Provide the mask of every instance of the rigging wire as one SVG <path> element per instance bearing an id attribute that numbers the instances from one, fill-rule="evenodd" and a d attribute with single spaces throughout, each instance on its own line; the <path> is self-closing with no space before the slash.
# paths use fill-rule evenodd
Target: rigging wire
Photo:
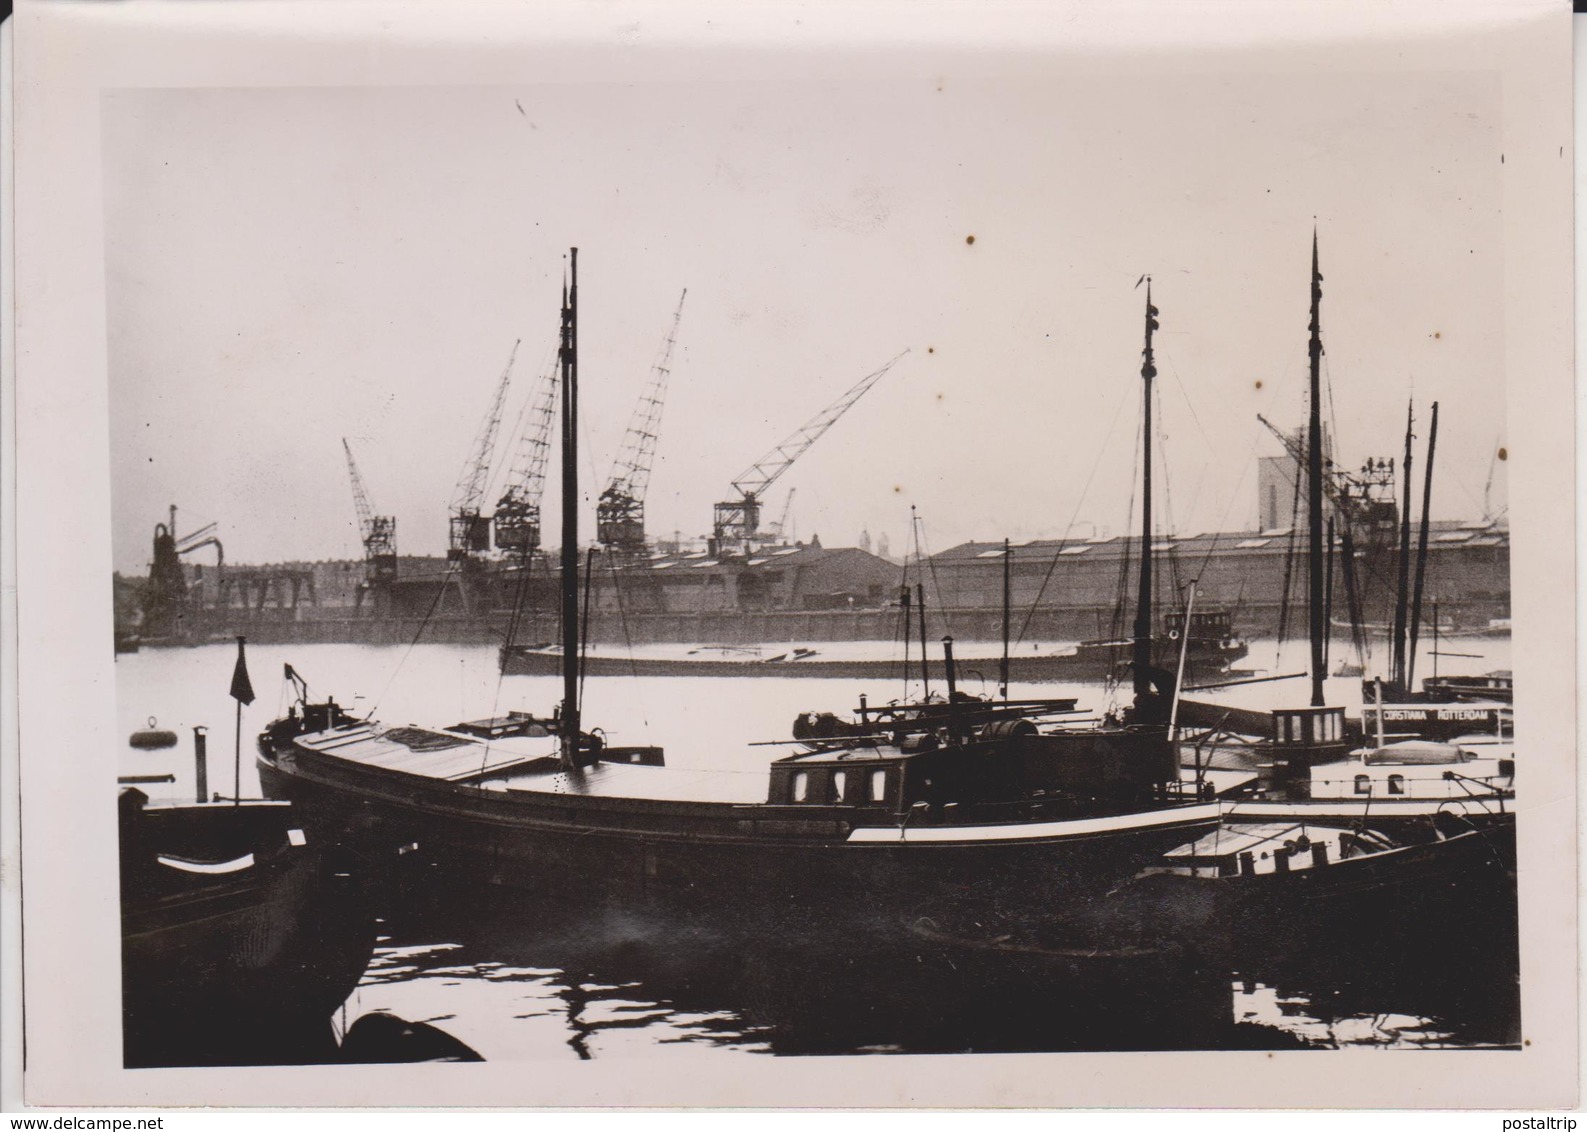
<path id="1" fill-rule="evenodd" d="M 403 654 L 370 709 L 369 714 L 372 719 L 378 712 L 379 706 L 404 666 L 435 613 L 451 581 L 459 572 L 460 561 L 450 563 L 437 588 L 431 603 Z"/>
<path id="2" fill-rule="evenodd" d="M 648 736 L 650 723 L 648 716 L 648 704 L 644 694 L 645 683 L 640 680 L 635 658 L 633 654 L 634 640 L 626 614 L 626 603 L 623 597 L 622 582 L 616 555 L 608 555 L 606 559 L 610 576 L 614 598 L 616 602 L 623 634 L 630 676 L 634 681 L 635 694 L 639 704 L 641 723 Z"/>
<path id="3" fill-rule="evenodd" d="M 1296 545 L 1298 537 L 1298 525 L 1302 488 L 1302 477 L 1297 470 L 1292 498 L 1292 510 L 1285 557 L 1285 565 L 1281 596 L 1280 614 L 1275 655 L 1275 668 L 1281 667 L 1281 650 L 1287 639 L 1288 624 L 1291 602 L 1293 577 L 1296 558 Z"/>
<path id="4" fill-rule="evenodd" d="M 1139 471 L 1132 477 L 1128 504 L 1126 533 L 1122 538 L 1123 553 L 1115 590 L 1114 607 L 1108 635 L 1112 640 L 1122 639 L 1129 618 L 1130 580 L 1134 573 L 1133 565 L 1135 550 L 1132 532 L 1134 528 L 1136 503 L 1145 481 L 1145 474 Z M 1133 452 L 1140 453 L 1143 449 L 1144 421 L 1138 419 Z M 1149 548 L 1142 548 L 1143 553 L 1149 552 Z"/>
<path id="5" fill-rule="evenodd" d="M 924 536 L 923 521 L 917 519 L 921 524 L 921 544 L 926 555 L 926 562 L 929 567 L 939 615 L 948 636 L 956 636 L 948 607 L 944 598 L 935 560 L 931 553 L 929 545 Z"/>
<path id="6" fill-rule="evenodd" d="M 891 656 L 899 656 L 899 647 L 909 632 L 908 619 L 911 611 L 900 596 L 898 606 L 901 616 L 893 620 L 891 647 Z M 904 689 L 903 698 L 907 701 L 909 694 L 909 657 L 906 652 L 902 658 L 902 673 Z M 901 595 L 908 587 L 908 556 L 906 551 L 901 569 L 901 579 L 898 593 Z"/>
<path id="7" fill-rule="evenodd" d="M 1121 397 L 1116 405 L 1114 413 L 1078 499 L 1051 558 L 1036 596 L 1027 608 L 1015 645 L 1023 643 L 1036 612 L 1039 608 L 1056 569 L 1058 562 L 1088 495 L 1091 486 L 1108 450 L 1108 444 L 1115 430 L 1127 398 Z"/>
<path id="8" fill-rule="evenodd" d="M 1243 466 L 1241 474 L 1228 498 L 1228 502 L 1208 543 L 1197 572 L 1198 577 L 1204 575 L 1209 566 L 1212 554 L 1219 546 L 1223 533 L 1227 531 L 1232 511 L 1236 500 L 1243 497 L 1243 489 L 1252 468 L 1256 465 L 1255 454 L 1259 440 L 1253 437 L 1251 449 Z M 1242 573 L 1241 583 L 1243 588 L 1244 578 Z"/>

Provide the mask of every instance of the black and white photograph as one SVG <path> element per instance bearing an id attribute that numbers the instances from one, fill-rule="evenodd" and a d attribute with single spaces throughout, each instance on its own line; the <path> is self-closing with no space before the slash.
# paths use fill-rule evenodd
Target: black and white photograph
<path id="1" fill-rule="evenodd" d="M 18 146 L 57 177 L 18 175 L 17 384 L 19 766 L 29 1103 L 369 1105 L 372 1079 L 419 1104 L 1462 1105 L 1575 1098 L 1574 664 L 1570 12 L 1557 4 L 1253 5 L 1242 31 L 1208 4 L 911 6 L 721 8 L 326 5 L 291 28 L 215 6 L 21 14 Z M 76 81 L 46 74 L 46 46 L 72 58 Z"/>

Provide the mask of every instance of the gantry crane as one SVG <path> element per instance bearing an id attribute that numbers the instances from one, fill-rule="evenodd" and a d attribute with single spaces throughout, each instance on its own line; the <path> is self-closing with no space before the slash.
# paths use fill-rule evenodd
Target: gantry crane
<path id="1" fill-rule="evenodd" d="M 648 381 L 636 405 L 606 488 L 602 492 L 597 503 L 597 538 L 602 545 L 620 554 L 635 554 L 645 550 L 644 501 L 655 452 L 660 421 L 670 373 L 670 363 L 687 289 L 682 294 L 669 330 L 659 350 Z"/>
<path id="2" fill-rule="evenodd" d="M 550 448 L 550 436 L 558 388 L 558 374 L 555 353 L 537 379 L 526 414 L 506 489 L 497 504 L 494 519 L 496 546 L 528 558 L 541 545 L 541 503 Z"/>
<path id="3" fill-rule="evenodd" d="M 515 341 L 492 400 L 475 439 L 449 506 L 449 562 L 467 559 L 476 553 L 490 550 L 491 541 L 491 521 L 481 513 L 504 403 L 519 342 Z"/>
<path id="4" fill-rule="evenodd" d="M 865 377 L 736 478 L 731 486 L 739 492 L 740 498 L 715 504 L 713 528 L 713 553 L 723 554 L 743 553 L 760 535 L 761 500 L 766 490 L 846 412 L 851 406 L 907 353 L 907 349 Z"/>
<path id="5" fill-rule="evenodd" d="M 1345 472 L 1334 463 L 1329 452 L 1323 453 L 1324 471 L 1322 486 L 1329 503 L 1357 529 L 1364 530 L 1394 525 L 1396 512 L 1392 496 L 1394 467 L 1393 459 L 1373 458 L 1366 460 L 1359 472 Z M 1298 468 L 1304 467 L 1306 457 L 1305 446 L 1297 437 L 1286 434 L 1259 414 L 1257 418 L 1279 441 Z"/>
<path id="6" fill-rule="evenodd" d="M 395 535 L 396 520 L 394 516 L 376 514 L 366 487 L 345 436 L 342 441 L 352 487 L 360 537 L 364 548 L 366 583 L 375 584 L 391 582 L 397 577 L 397 559 Z"/>

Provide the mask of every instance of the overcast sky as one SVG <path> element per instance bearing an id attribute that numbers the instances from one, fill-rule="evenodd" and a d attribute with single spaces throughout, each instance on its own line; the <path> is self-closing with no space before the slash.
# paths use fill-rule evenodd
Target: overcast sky
<path id="1" fill-rule="evenodd" d="M 1435 517 L 1477 517 L 1504 425 L 1499 84 L 1486 73 L 1354 71 L 1273 57 L 1177 70 L 1152 59 L 1068 67 L 1062 54 L 952 67 L 952 56 L 827 59 L 818 80 L 785 66 L 766 77 L 479 87 L 119 90 L 102 102 L 115 564 L 142 571 L 153 526 L 175 502 L 182 530 L 217 519 L 230 561 L 352 557 L 360 553 L 340 437 L 349 437 L 379 511 L 395 514 L 403 553 L 443 552 L 447 503 L 512 344 L 522 338 L 504 434 L 554 343 L 566 247 L 579 245 L 586 495 L 598 493 L 682 289 L 688 289 L 648 505 L 651 532 L 702 535 L 736 475 L 861 377 L 907 347 L 911 352 L 769 491 L 773 517 L 792 487 L 799 535 L 847 546 L 866 529 L 903 550 L 913 503 L 934 551 L 968 538 L 1029 538 L 1125 527 L 1132 491 L 1144 272 L 1154 274 L 1168 503 L 1163 522 L 1180 531 L 1247 528 L 1256 520 L 1255 456 L 1278 452 L 1255 414 L 1289 427 L 1304 420 L 1309 256 L 1314 218 L 1321 235 L 1326 361 L 1341 460 L 1400 453 L 1406 398 L 1441 402 Z"/>

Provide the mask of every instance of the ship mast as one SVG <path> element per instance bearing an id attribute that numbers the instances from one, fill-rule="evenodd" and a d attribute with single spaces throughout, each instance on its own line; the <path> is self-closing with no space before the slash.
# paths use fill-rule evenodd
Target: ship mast
<path id="1" fill-rule="evenodd" d="M 1136 707 L 1140 708 L 1151 691 L 1152 593 L 1152 544 L 1153 536 L 1152 513 L 1152 382 L 1156 375 L 1153 347 L 1153 333 L 1159 327 L 1156 318 L 1159 312 L 1151 302 L 1151 278 L 1147 276 L 1143 361 L 1140 373 L 1143 379 L 1143 493 L 1140 570 L 1132 649 L 1133 684 Z"/>
<path id="2" fill-rule="evenodd" d="M 562 648 L 563 698 L 560 717 L 560 759 L 563 769 L 572 769 L 579 765 L 580 716 L 578 698 L 579 638 L 578 596 L 577 447 L 577 247 L 570 249 L 570 279 L 564 284 L 559 355 L 562 374 L 561 437 L 562 524 L 561 551 Z"/>
<path id="3" fill-rule="evenodd" d="M 1310 360 L 1310 398 L 1308 432 L 1308 532 L 1309 628 L 1311 659 L 1311 707 L 1325 706 L 1323 687 L 1325 673 L 1324 644 L 1325 627 L 1323 549 L 1323 517 L 1320 360 L 1323 353 L 1320 331 L 1321 274 L 1319 268 L 1317 231 L 1314 227 L 1312 263 L 1309 354 Z"/>

